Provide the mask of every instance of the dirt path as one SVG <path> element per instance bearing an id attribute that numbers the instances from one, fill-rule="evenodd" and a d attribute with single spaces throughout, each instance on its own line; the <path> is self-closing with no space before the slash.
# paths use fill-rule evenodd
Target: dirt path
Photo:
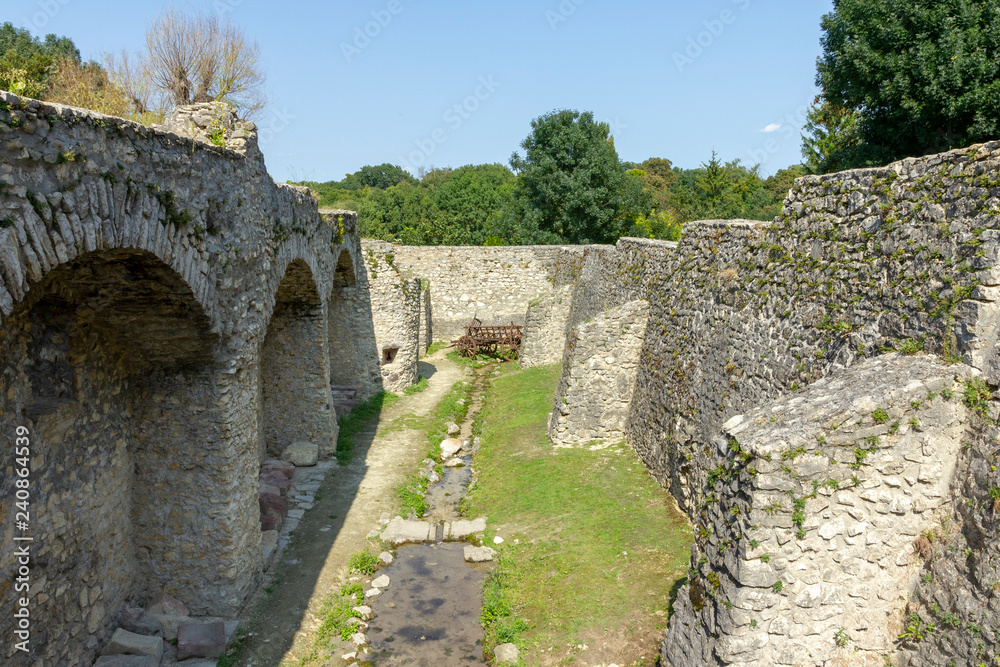
<path id="1" fill-rule="evenodd" d="M 426 415 L 450 390 L 454 383 L 465 378 L 465 373 L 440 350 L 420 362 L 420 374 L 429 379 L 429 387 L 421 393 L 402 397 L 400 401 L 382 412 L 376 426 L 358 436 L 352 463 L 344 467 L 336 467 L 320 488 L 313 509 L 307 512 L 296 529 L 294 538 L 282 554 L 280 562 L 271 571 L 277 573 L 270 595 L 262 593 L 247 608 L 254 610 L 244 624 L 255 634 L 247 640 L 239 665 L 263 667 L 299 664 L 299 658 L 312 650 L 323 600 L 332 591 L 337 591 L 347 574 L 350 555 L 369 546 L 366 537 L 378 524 L 380 513 L 396 508 L 395 489 L 417 466 L 427 451 L 422 432 L 410 429 L 389 427 L 404 417 Z"/>

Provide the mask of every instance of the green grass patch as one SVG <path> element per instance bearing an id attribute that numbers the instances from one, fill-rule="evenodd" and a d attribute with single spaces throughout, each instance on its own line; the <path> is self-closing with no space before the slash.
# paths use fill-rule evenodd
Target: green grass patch
<path id="1" fill-rule="evenodd" d="M 440 459 L 440 442 L 448 437 L 446 425 L 450 422 L 461 423 L 467 415 L 473 388 L 471 382 L 461 381 L 454 384 L 448 394 L 445 395 L 428 416 L 420 419 L 412 419 L 408 421 L 408 426 L 424 431 L 427 450 L 426 458 Z M 424 498 L 428 485 L 428 480 L 415 472 L 395 490 L 401 510 L 404 515 L 412 511 L 418 518 L 427 510 L 428 506 Z"/>
<path id="2" fill-rule="evenodd" d="M 388 392 L 379 392 L 353 408 L 351 412 L 340 419 L 338 432 L 336 458 L 340 465 L 347 465 L 352 460 L 355 444 L 355 438 L 359 433 L 377 421 L 382 410 L 389 407 L 399 401 L 401 397 Z"/>
<path id="3" fill-rule="evenodd" d="M 348 640 L 355 631 L 355 625 L 349 621 L 353 618 L 359 618 L 360 614 L 354 612 L 353 608 L 362 604 L 364 597 L 362 588 L 360 584 L 344 584 L 338 593 L 332 594 L 325 600 L 320 612 L 321 624 L 317 632 L 316 641 L 316 648 L 321 650 L 327 647 L 332 639 Z"/>
<path id="4" fill-rule="evenodd" d="M 424 356 L 430 356 L 440 350 L 447 348 L 451 344 L 444 341 L 437 341 L 432 343 L 428 348 Z"/>
<path id="5" fill-rule="evenodd" d="M 425 391 L 429 386 L 429 382 L 427 378 L 421 376 L 416 384 L 405 388 L 403 392 L 407 397 Z"/>
<path id="6" fill-rule="evenodd" d="M 487 651 L 507 640 L 528 651 L 524 664 L 534 664 L 531 650 L 555 647 L 557 652 L 581 643 L 594 643 L 626 626 L 638 642 L 640 634 L 655 644 L 665 626 L 672 596 L 686 572 L 693 535 L 685 519 L 677 513 L 668 494 L 651 479 L 628 445 L 617 443 L 603 449 L 554 449 L 544 432 L 560 372 L 558 365 L 521 370 L 507 364 L 486 395 L 476 428 L 484 440 L 475 460 L 478 476 L 476 486 L 462 504 L 466 516 L 489 516 L 488 540 L 496 530 L 505 538 L 499 561 L 486 583 L 482 619 L 486 632 Z"/>

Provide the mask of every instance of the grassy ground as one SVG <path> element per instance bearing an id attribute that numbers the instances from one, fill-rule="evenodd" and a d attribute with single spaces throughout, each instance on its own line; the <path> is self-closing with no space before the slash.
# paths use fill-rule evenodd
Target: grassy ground
<path id="1" fill-rule="evenodd" d="M 554 449 L 544 432 L 559 374 L 558 365 L 520 371 L 514 364 L 505 364 L 488 393 L 476 426 L 484 441 L 475 461 L 478 476 L 473 492 L 465 499 L 464 508 L 469 516 L 489 515 L 490 541 L 495 533 L 504 538 L 498 565 L 486 583 L 483 619 L 487 629 L 487 649 L 509 640 L 520 646 L 524 665 L 608 664 L 654 665 L 671 600 L 687 569 L 692 532 L 667 493 L 647 475 L 643 466 L 625 443 L 609 443 L 605 448 Z"/>
<path id="2" fill-rule="evenodd" d="M 337 464 L 344 465 L 349 464 L 353 457 L 356 436 L 366 428 L 377 421 L 383 409 L 387 408 L 399 401 L 399 396 L 388 392 L 383 391 L 372 396 L 353 408 L 351 412 L 340 418 L 336 452 Z M 425 379 L 421 378 L 424 382 L 423 389 L 427 386 Z"/>
<path id="3" fill-rule="evenodd" d="M 448 437 L 447 425 L 450 421 L 459 424 L 465 419 L 472 393 L 473 385 L 465 380 L 454 384 L 451 390 L 426 417 L 400 420 L 409 427 L 422 430 L 425 434 L 427 457 L 436 461 L 440 455 L 440 443 Z M 402 514 L 406 514 L 411 511 L 419 517 L 428 508 L 424 498 L 428 485 L 428 480 L 415 472 L 397 490 L 397 496 L 399 500 Z"/>

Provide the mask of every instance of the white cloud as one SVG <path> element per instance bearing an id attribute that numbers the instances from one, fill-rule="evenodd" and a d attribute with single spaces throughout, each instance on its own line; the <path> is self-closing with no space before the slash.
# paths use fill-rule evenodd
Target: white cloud
<path id="1" fill-rule="evenodd" d="M 771 123 L 762 129 L 760 132 L 767 133 L 772 133 L 777 131 L 783 127 L 783 124 L 775 123 Z"/>

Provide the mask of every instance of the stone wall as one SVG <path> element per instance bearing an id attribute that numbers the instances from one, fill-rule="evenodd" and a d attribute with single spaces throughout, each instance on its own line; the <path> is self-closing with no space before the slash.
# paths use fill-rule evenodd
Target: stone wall
<path id="1" fill-rule="evenodd" d="M 605 309 L 643 298 L 651 305 L 628 427 L 629 440 L 654 476 L 669 488 L 696 525 L 699 552 L 705 554 L 705 524 L 699 513 L 707 495 L 703 475 L 717 466 L 711 448 L 724 422 L 887 351 L 916 352 L 922 350 L 975 367 L 992 386 L 998 382 L 996 337 L 1000 198 L 1000 142 L 866 170 L 799 179 L 787 198 L 781 216 L 772 223 L 745 221 L 690 223 L 676 248 L 644 240 L 622 239 L 613 252 L 595 248 L 584 263 L 570 318 L 571 327 Z M 689 628 L 681 635 L 696 654 L 716 630 L 682 611 L 670 623 Z M 736 659 L 735 654 L 715 650 L 715 663 Z M 664 654 L 667 664 L 703 664 Z M 985 587 L 970 579 L 967 588 L 985 594 Z M 692 585 L 709 586 L 704 576 L 696 576 Z M 565 363 L 576 362 L 571 351 Z M 965 532 L 969 519 L 960 517 Z"/>
<path id="2" fill-rule="evenodd" d="M 391 243 L 376 241 L 364 241 L 363 246 L 364 267 L 372 308 L 372 318 L 383 389 L 392 392 L 400 392 L 417 381 L 417 365 L 420 349 L 421 311 L 421 281 L 419 277 L 411 277 L 401 272 L 395 261 L 395 249 Z"/>
<path id="3" fill-rule="evenodd" d="M 257 474 L 270 433 L 275 441 L 303 435 L 332 443 L 336 433 L 329 404 L 329 316 L 344 277 L 342 258 L 360 254 L 355 215 L 342 211 L 323 219 L 306 190 L 275 184 L 267 173 L 252 126 L 213 106 L 192 111 L 182 135 L 148 128 L 127 121 L 0 93 L 0 429 L 11 435 L 19 425 L 31 431 L 31 653 L 16 652 L 10 641 L 0 648 L 0 662 L 17 667 L 34 664 L 88 664 L 110 632 L 124 601 L 144 602 L 162 590 L 175 595 L 196 613 L 234 615 L 253 588 L 262 569 Z M 0 469 L 0 608 L 14 610 L 15 527 L 13 439 L 8 439 Z M 0 636 L 14 637 L 11 613 L 0 619 Z M 296 278 L 288 299 L 282 282 L 293 272 Z M 291 434 L 289 416 L 297 418 L 305 432 Z"/>
<path id="4" fill-rule="evenodd" d="M 529 305 L 519 359 L 520 365 L 525 368 L 534 366 L 554 363 L 561 361 L 567 342 L 567 330 L 575 285 L 565 285 L 534 300 Z"/>
<path id="5" fill-rule="evenodd" d="M 696 510 L 699 537 L 692 556 L 693 582 L 679 591 L 676 619 L 666 634 L 663 654 L 670 664 L 880 665 L 894 650 L 905 623 L 905 602 L 925 565 L 914 543 L 953 511 L 949 490 L 959 450 L 976 428 L 961 400 L 971 370 L 962 364 L 947 366 L 931 356 L 902 357 L 892 354 L 863 362 L 828 379 L 821 379 L 804 391 L 729 419 L 711 444 L 710 469 L 699 469 L 691 480 L 706 491 Z"/>
<path id="6" fill-rule="evenodd" d="M 649 314 L 649 304 L 644 301 L 634 301 L 600 314 L 590 321 L 576 327 L 566 343 L 567 353 L 572 362 L 564 364 L 548 429 L 552 441 L 558 445 L 571 445 L 624 437 L 635 385 L 637 371 Z"/>
<path id="7" fill-rule="evenodd" d="M 466 325 L 476 316 L 486 324 L 508 324 L 512 321 L 523 325 L 531 301 L 559 286 L 573 282 L 579 274 L 586 248 L 581 247 L 430 247 L 395 246 L 393 250 L 393 265 L 406 275 L 424 279 L 428 285 L 433 316 L 433 340 L 453 341 L 462 334 Z"/>

